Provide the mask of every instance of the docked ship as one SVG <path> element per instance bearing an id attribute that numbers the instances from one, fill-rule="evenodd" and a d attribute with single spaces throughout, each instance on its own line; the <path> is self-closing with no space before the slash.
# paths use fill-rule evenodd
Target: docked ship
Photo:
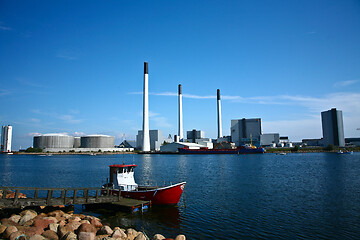
<path id="1" fill-rule="evenodd" d="M 248 154 L 265 153 L 266 151 L 264 148 L 251 145 L 246 145 L 235 148 L 223 149 L 213 148 L 215 149 L 210 149 L 206 147 L 198 149 L 180 148 L 178 150 L 180 155 L 181 154 Z"/>
<path id="2" fill-rule="evenodd" d="M 134 175 L 134 169 L 138 166 L 133 164 L 129 165 L 122 164 L 118 164 L 114 165 L 110 165 L 110 182 L 102 186 L 103 190 L 101 192 L 105 194 L 108 189 L 112 195 L 117 195 L 121 194 L 122 197 L 148 201 L 155 205 L 175 205 L 179 203 L 183 190 L 185 186 L 186 182 L 181 182 L 179 183 L 161 187 L 155 186 L 140 186 L 135 182 Z"/>

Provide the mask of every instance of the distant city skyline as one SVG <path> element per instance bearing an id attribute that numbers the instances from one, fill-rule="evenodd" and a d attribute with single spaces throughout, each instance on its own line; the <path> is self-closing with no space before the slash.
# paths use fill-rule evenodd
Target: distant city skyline
<path id="1" fill-rule="evenodd" d="M 142 130 L 142 106 L 143 62 L 149 62 L 149 89 L 150 129 L 160 129 L 165 136 L 178 134 L 178 120 L 177 97 L 178 85 L 182 84 L 183 104 L 183 132 L 195 129 L 205 131 L 205 137 L 217 138 L 217 88 L 221 91 L 222 128 L 224 136 L 230 135 L 231 119 L 262 118 L 262 133 L 279 133 L 293 141 L 300 141 L 304 138 L 322 138 L 321 112 L 334 108 L 343 111 L 344 137 L 360 137 L 360 115 L 360 2 L 355 0 L 345 1 L 326 0 L 284 1 L 202 1 L 109 1 L 100 3 L 96 1 L 36 1 L 2 1 L 0 9 L 0 100 L 2 104 L 0 124 L 13 126 L 12 150 L 31 146 L 34 134 L 65 133 L 72 135 L 103 134 L 115 136 L 115 143 L 120 144 L 123 139 L 134 140 L 138 130 Z"/>

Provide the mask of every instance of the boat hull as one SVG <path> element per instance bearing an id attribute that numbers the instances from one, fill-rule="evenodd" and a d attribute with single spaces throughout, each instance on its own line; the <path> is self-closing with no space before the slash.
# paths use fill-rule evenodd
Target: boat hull
<path id="1" fill-rule="evenodd" d="M 180 148 L 178 149 L 180 154 L 250 154 L 261 153 L 265 153 L 265 149 L 263 148 L 247 148 L 227 149 L 194 149 Z"/>
<path id="2" fill-rule="evenodd" d="M 131 191 L 121 191 L 121 196 L 125 198 L 129 198 L 147 201 L 152 201 L 150 202 L 154 205 L 177 205 L 180 200 L 183 190 L 185 186 L 186 182 L 182 182 L 180 183 L 165 187 L 161 187 L 147 190 Z M 118 189 L 115 189 L 110 191 L 112 194 L 116 195 L 120 194 Z"/>

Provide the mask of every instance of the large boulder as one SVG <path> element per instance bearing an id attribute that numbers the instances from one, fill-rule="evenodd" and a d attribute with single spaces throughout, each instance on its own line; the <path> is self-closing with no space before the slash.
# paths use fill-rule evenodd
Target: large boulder
<path id="1" fill-rule="evenodd" d="M 127 238 L 128 240 L 132 240 L 136 238 L 139 233 L 135 230 L 131 228 L 129 228 L 128 230 L 127 228 L 126 235 L 127 233 Z"/>
<path id="2" fill-rule="evenodd" d="M 74 230 L 70 228 L 66 225 L 64 226 L 60 226 L 59 225 L 58 230 L 57 232 L 60 238 L 64 237 L 68 232 L 73 232 Z"/>
<path id="3" fill-rule="evenodd" d="M 103 227 L 103 225 L 100 221 L 100 220 L 96 218 L 92 218 L 90 222 L 94 227 L 99 228 Z"/>
<path id="4" fill-rule="evenodd" d="M 2 237 L 7 239 L 8 238 L 9 238 L 11 234 L 18 231 L 18 229 L 14 226 L 8 226 L 4 232 L 2 236 Z"/>
<path id="5" fill-rule="evenodd" d="M 116 238 L 125 239 L 127 237 L 126 233 L 121 229 L 117 229 L 115 230 L 114 228 L 114 231 L 112 235 L 110 236 L 113 238 L 118 239 Z"/>
<path id="6" fill-rule="evenodd" d="M 60 224 L 54 223 L 50 223 L 48 227 L 50 231 L 51 230 L 55 232 L 57 232 L 59 225 Z"/>
<path id="7" fill-rule="evenodd" d="M 74 222 L 70 222 L 67 224 L 66 225 L 67 228 L 71 229 L 72 232 L 76 232 L 74 231 L 76 230 L 80 227 L 81 223 L 76 221 L 72 221 Z"/>
<path id="8" fill-rule="evenodd" d="M 39 227 L 43 229 L 47 228 L 49 225 L 50 224 L 55 222 L 51 219 L 39 218 L 35 218 L 34 221 L 33 226 L 35 227 Z"/>
<path id="9" fill-rule="evenodd" d="M 13 215 L 8 219 L 11 220 L 17 223 L 20 221 L 21 217 L 20 215 Z"/>
<path id="10" fill-rule="evenodd" d="M 147 239 L 144 234 L 145 233 L 140 232 L 139 233 L 135 238 L 134 240 L 147 240 Z"/>
<path id="11" fill-rule="evenodd" d="M 70 232 L 66 233 L 62 238 L 61 236 L 61 240 L 77 240 L 77 236 L 76 234 L 72 232 Z"/>
<path id="12" fill-rule="evenodd" d="M 59 220 L 57 218 L 53 217 L 44 217 L 44 219 L 53 221 L 54 223 L 58 223 Z"/>
<path id="13" fill-rule="evenodd" d="M 185 235 L 179 234 L 181 235 L 177 235 L 175 239 L 176 240 L 186 240 L 186 239 Z"/>
<path id="14" fill-rule="evenodd" d="M 22 216 L 22 217 L 19 222 L 20 225 L 24 225 L 26 222 L 31 220 L 35 218 L 37 215 L 34 215 L 34 214 L 30 212 L 26 214 Z"/>
<path id="15" fill-rule="evenodd" d="M 82 219 L 78 216 L 73 216 L 69 218 L 68 221 L 70 222 L 77 221 L 75 222 L 80 222 L 81 220 Z"/>
<path id="16" fill-rule="evenodd" d="M 4 219 L 0 219 L 2 220 L 0 221 L 2 225 L 7 226 L 19 226 L 21 225 L 7 218 L 2 218 Z"/>
<path id="17" fill-rule="evenodd" d="M 103 226 L 98 232 L 97 234 L 100 235 L 109 235 L 109 236 L 113 234 L 113 230 L 108 226 Z"/>
<path id="18" fill-rule="evenodd" d="M 4 225 L 0 225 L 0 235 L 4 233 L 7 228 L 8 227 Z"/>
<path id="19" fill-rule="evenodd" d="M 160 234 L 155 234 L 152 238 L 152 240 L 162 240 L 166 238 L 162 235 Z"/>
<path id="20" fill-rule="evenodd" d="M 61 216 L 65 219 L 69 219 L 73 216 L 70 214 L 66 213 Z"/>
<path id="21" fill-rule="evenodd" d="M 24 232 L 20 231 L 15 231 L 17 232 L 13 232 L 9 237 L 9 240 L 15 240 L 19 238 L 19 237 L 23 235 L 23 237 L 24 235 L 25 237 Z"/>
<path id="22" fill-rule="evenodd" d="M 38 234 L 32 236 L 27 240 L 44 240 L 46 239 L 42 236 Z"/>
<path id="23" fill-rule="evenodd" d="M 41 235 L 44 231 L 44 229 L 40 227 L 30 227 L 25 229 L 25 234 L 29 237 L 33 236 L 34 235 Z"/>
<path id="24" fill-rule="evenodd" d="M 91 232 L 80 232 L 78 235 L 78 240 L 95 240 L 95 233 Z"/>
<path id="25" fill-rule="evenodd" d="M 94 226 L 89 223 L 82 223 L 77 230 L 77 232 L 78 234 L 82 232 L 91 232 L 96 233 L 97 231 L 97 230 Z"/>
<path id="26" fill-rule="evenodd" d="M 62 217 L 65 213 L 63 211 L 59 210 L 54 210 L 56 211 L 53 211 L 47 214 L 49 217 L 53 217 L 58 218 Z"/>
<path id="27" fill-rule="evenodd" d="M 46 239 L 53 240 L 59 240 L 59 238 L 56 232 L 51 230 L 46 230 L 46 231 L 42 233 L 42 236 L 46 238 Z"/>
<path id="28" fill-rule="evenodd" d="M 19 215 L 23 217 L 25 215 L 30 214 L 28 215 L 33 215 L 35 217 L 38 215 L 36 211 L 29 209 L 27 210 L 25 210 L 21 212 L 20 213 Z"/>

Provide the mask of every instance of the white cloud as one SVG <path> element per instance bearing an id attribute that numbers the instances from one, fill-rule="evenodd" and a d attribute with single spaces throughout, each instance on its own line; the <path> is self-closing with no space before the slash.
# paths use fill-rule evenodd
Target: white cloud
<path id="1" fill-rule="evenodd" d="M 68 114 L 61 114 L 54 112 L 44 112 L 38 109 L 34 109 L 30 111 L 32 112 L 41 115 L 49 116 L 55 118 L 59 119 L 67 123 L 72 124 L 77 124 L 83 122 L 83 120 L 81 119 L 76 119 L 74 115 Z M 74 112 L 74 110 L 69 111 L 72 112 Z"/>
<path id="2" fill-rule="evenodd" d="M 83 132 L 74 132 L 74 134 L 72 135 L 77 136 L 83 136 L 87 135 Z"/>
<path id="3" fill-rule="evenodd" d="M 41 120 L 37 118 L 30 118 L 29 121 L 35 123 L 39 123 Z"/>
<path id="4" fill-rule="evenodd" d="M 334 85 L 334 87 L 344 87 L 352 85 L 357 83 L 358 82 L 360 81 L 358 80 L 346 80 L 348 81 L 344 81 L 336 82 Z"/>
<path id="5" fill-rule="evenodd" d="M 66 115 L 58 115 L 57 118 L 62 120 L 68 123 L 74 124 L 73 123 L 77 124 L 75 123 L 80 123 L 84 121 L 80 119 L 75 119 L 74 116 L 65 114 Z"/>
<path id="6" fill-rule="evenodd" d="M 1 89 L 0 92 L 0 96 L 4 96 L 9 95 L 12 93 L 10 91 L 5 89 Z"/>
<path id="7" fill-rule="evenodd" d="M 155 126 L 159 128 L 169 128 L 173 126 L 169 123 L 168 122 L 167 118 L 162 116 L 158 113 L 157 113 L 150 111 L 149 112 L 149 117 L 152 122 L 154 122 Z"/>
<path id="8" fill-rule="evenodd" d="M 27 136 L 31 136 L 30 137 L 42 135 L 41 133 L 35 132 L 30 132 L 32 133 L 28 133 Z"/>
<path id="9" fill-rule="evenodd" d="M 12 28 L 5 26 L 3 22 L 0 22 L 0 30 L 3 31 L 11 31 L 12 29 Z"/>
<path id="10" fill-rule="evenodd" d="M 77 60 L 78 58 L 77 53 L 76 55 L 75 51 L 71 50 L 59 50 L 57 54 L 56 55 L 57 58 L 61 58 L 67 60 L 74 61 L 72 60 Z"/>

